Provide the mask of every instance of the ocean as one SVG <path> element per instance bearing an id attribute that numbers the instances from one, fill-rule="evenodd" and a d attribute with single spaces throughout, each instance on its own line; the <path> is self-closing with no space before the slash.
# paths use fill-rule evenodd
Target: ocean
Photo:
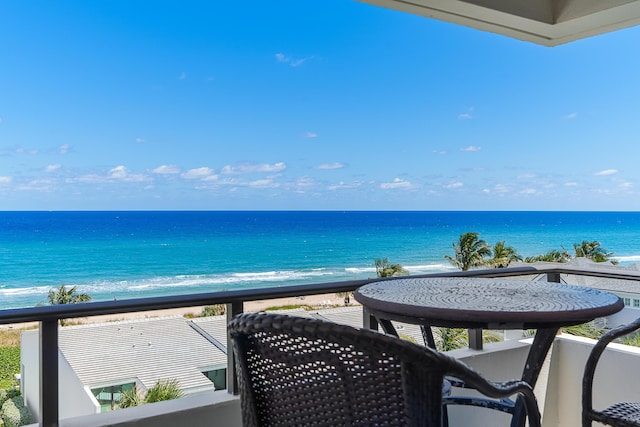
<path id="1" fill-rule="evenodd" d="M 444 258 L 445 254 L 453 255 L 452 244 L 462 232 L 475 231 L 490 244 L 504 240 L 525 257 L 564 247 L 573 253 L 573 244 L 586 240 L 598 240 L 607 251 L 613 252 L 622 265 L 640 261 L 640 212 L 551 212 L 393 211 L 196 211 L 15 212 L 0 212 L 0 308 L 25 307 L 45 303 L 48 290 L 61 284 L 74 285 L 97 300 L 120 299 L 361 279 L 375 276 L 374 259 L 387 257 L 390 262 L 402 264 L 411 274 L 451 271 L 455 270 Z"/>

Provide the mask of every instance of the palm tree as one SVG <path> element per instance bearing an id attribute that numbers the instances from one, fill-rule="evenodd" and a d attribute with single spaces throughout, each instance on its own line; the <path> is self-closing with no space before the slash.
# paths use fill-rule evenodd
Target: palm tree
<path id="1" fill-rule="evenodd" d="M 490 261 L 491 265 L 495 268 L 507 268 L 511 262 L 522 261 L 523 259 L 512 246 L 505 246 L 505 241 L 501 241 L 496 243 L 493 248 L 493 257 Z"/>
<path id="2" fill-rule="evenodd" d="M 64 283 L 57 289 L 50 289 L 47 296 L 47 300 L 50 305 L 73 304 L 91 301 L 91 296 L 86 293 L 79 293 L 76 286 L 69 288 Z M 66 324 L 66 319 L 60 319 L 60 325 L 63 326 Z"/>
<path id="3" fill-rule="evenodd" d="M 144 404 L 170 400 L 183 397 L 183 392 L 180 388 L 178 381 L 175 378 L 170 380 L 160 380 L 144 394 L 138 393 L 135 387 L 128 391 L 123 392 L 122 398 L 118 404 L 119 408 L 125 408 L 143 405 Z"/>
<path id="4" fill-rule="evenodd" d="M 443 256 L 457 267 L 464 271 L 474 267 L 480 267 L 486 265 L 487 262 L 485 258 L 492 255 L 490 247 L 486 242 L 478 237 L 478 233 L 472 232 L 468 232 L 460 235 L 458 243 L 453 243 L 454 257 L 447 255 Z"/>
<path id="5" fill-rule="evenodd" d="M 380 259 L 376 259 L 374 263 L 375 264 L 376 272 L 377 277 L 381 278 L 398 276 L 407 275 L 408 271 L 400 264 L 392 264 L 388 262 L 388 258 L 384 258 Z"/>
<path id="6" fill-rule="evenodd" d="M 527 263 L 533 263 L 538 261 L 551 262 L 564 263 L 568 262 L 572 257 L 564 247 L 562 251 L 556 250 L 550 250 L 545 254 L 541 254 L 536 256 L 526 257 L 524 261 Z"/>
<path id="7" fill-rule="evenodd" d="M 584 240 L 580 243 L 574 243 L 573 245 L 575 253 L 575 257 L 582 257 L 590 259 L 595 262 L 603 262 L 610 261 L 614 264 L 617 264 L 617 261 L 610 259 L 615 254 L 612 252 L 608 252 L 601 246 L 600 242 L 594 240 L 590 242 L 588 240 Z"/>

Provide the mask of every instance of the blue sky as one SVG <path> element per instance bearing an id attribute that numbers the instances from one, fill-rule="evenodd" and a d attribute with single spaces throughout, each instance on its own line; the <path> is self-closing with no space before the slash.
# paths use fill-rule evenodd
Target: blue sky
<path id="1" fill-rule="evenodd" d="M 551 48 L 348 0 L 212 2 L 208 1 L 35 1 L 6 0 L 0 4 L 0 210 L 197 209 L 640 210 L 638 152 L 640 85 L 638 81 L 640 28 L 628 29 Z"/>

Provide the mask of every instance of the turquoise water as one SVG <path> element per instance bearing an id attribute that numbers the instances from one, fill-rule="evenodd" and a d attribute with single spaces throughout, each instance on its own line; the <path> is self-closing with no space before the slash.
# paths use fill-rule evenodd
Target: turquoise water
<path id="1" fill-rule="evenodd" d="M 535 255 L 563 247 L 572 250 L 572 244 L 586 239 L 599 241 L 625 264 L 640 261 L 640 213 L 634 212 L 345 212 L 262 212 L 0 212 L 0 308 L 32 306 L 45 301 L 48 289 L 64 283 L 77 286 L 97 300 L 117 299 L 358 279 L 374 276 L 373 259 L 387 257 L 391 262 L 403 264 L 413 274 L 454 270 L 442 257 L 452 253 L 452 244 L 462 232 L 475 231 L 490 244 L 503 239 L 523 256 Z"/>

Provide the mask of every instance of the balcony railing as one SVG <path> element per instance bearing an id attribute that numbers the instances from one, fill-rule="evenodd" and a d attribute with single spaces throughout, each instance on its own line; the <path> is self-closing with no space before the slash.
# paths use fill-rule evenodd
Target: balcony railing
<path id="1" fill-rule="evenodd" d="M 226 304 L 228 319 L 244 311 L 244 302 L 280 298 L 353 291 L 362 284 L 391 279 L 368 279 L 328 283 L 197 294 L 98 302 L 69 305 L 43 306 L 28 308 L 0 310 L 0 324 L 31 322 L 39 322 L 40 356 L 40 425 L 46 427 L 54 427 L 59 425 L 58 416 L 59 391 L 58 384 L 58 320 L 86 317 L 209 305 Z M 525 276 L 545 279 L 551 282 L 561 282 L 564 275 L 584 276 L 623 280 L 640 281 L 640 272 L 611 268 L 586 269 L 569 265 L 563 266 L 547 266 L 534 265 L 523 267 L 430 274 L 413 277 L 506 277 Z M 227 373 L 227 388 L 230 393 L 236 394 L 235 370 L 233 352 L 228 352 Z M 470 343 L 476 342 L 471 335 Z"/>

